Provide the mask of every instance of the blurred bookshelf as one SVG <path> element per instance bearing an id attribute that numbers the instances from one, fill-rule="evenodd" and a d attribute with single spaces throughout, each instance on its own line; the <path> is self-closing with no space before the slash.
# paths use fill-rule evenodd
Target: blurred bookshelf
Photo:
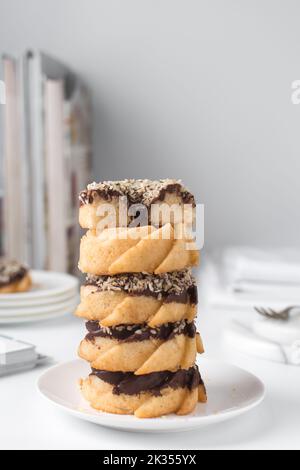
<path id="1" fill-rule="evenodd" d="M 85 187 L 90 178 L 91 166 L 91 128 L 92 118 L 90 92 L 80 77 L 64 64 L 52 57 L 40 51 L 26 51 L 21 57 L 17 58 L 6 55 L 2 56 L 0 71 L 0 82 L 2 86 L 2 102 L 0 108 L 0 255 L 26 263 L 32 268 L 77 273 L 78 246 L 80 238 L 77 218 L 78 208 L 77 195 L 81 188 Z"/>

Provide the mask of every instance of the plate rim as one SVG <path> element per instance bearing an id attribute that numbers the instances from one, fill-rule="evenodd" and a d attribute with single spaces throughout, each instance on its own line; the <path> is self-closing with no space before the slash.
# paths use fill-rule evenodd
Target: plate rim
<path id="1" fill-rule="evenodd" d="M 58 287 L 54 289 L 48 289 L 32 291 L 29 290 L 25 292 L 0 294 L 0 300 L 10 301 L 19 300 L 19 301 L 26 300 L 33 298 L 52 297 L 65 292 L 74 288 L 78 288 L 79 284 L 79 279 L 72 275 L 71 274 L 53 271 L 39 270 L 30 270 L 29 273 L 32 277 L 35 276 L 51 276 L 64 277 L 70 281 L 70 285 L 66 288 L 67 287 Z M 73 280 L 73 286 L 71 284 Z"/>
<path id="2" fill-rule="evenodd" d="M 21 318 L 26 317 L 37 316 L 50 313 L 61 310 L 65 309 L 72 308 L 73 304 L 77 305 L 79 301 L 79 296 L 80 295 L 76 294 L 61 301 L 44 304 L 42 305 L 26 306 L 23 308 L 7 308 L 7 311 L 5 308 L 1 309 L 1 301 L 0 304 L 0 321 L 2 318 L 6 319 L 10 317 Z M 29 309 L 34 312 L 32 314 L 28 313 Z M 10 315 L 9 310 L 12 310 L 11 314 Z M 5 314 L 4 315 L 4 311 L 9 313 Z M 16 313 L 17 310 L 21 313 Z"/>
<path id="3" fill-rule="evenodd" d="M 50 312 L 38 315 L 39 314 L 31 315 L 16 316 L 6 317 L 0 317 L 0 325 L 11 325 L 28 323 L 35 322 L 44 321 L 48 320 L 55 319 L 68 315 L 68 314 L 73 315 L 76 308 L 77 303 L 74 303 L 74 305 L 71 305 L 70 308 L 58 310 L 59 311 Z"/>
<path id="4" fill-rule="evenodd" d="M 67 365 L 78 362 L 86 362 L 79 358 L 74 359 L 53 365 L 43 372 L 36 380 L 36 388 L 43 399 L 67 413 L 85 421 L 92 422 L 98 425 L 115 429 L 132 432 L 152 432 L 156 433 L 165 432 L 183 432 L 198 428 L 201 429 L 201 424 L 206 425 L 218 423 L 227 420 L 232 419 L 242 414 L 246 413 L 259 406 L 264 400 L 266 396 L 266 387 L 261 379 L 251 372 L 238 366 L 229 362 L 206 358 L 202 358 L 198 363 L 204 360 L 207 364 L 212 363 L 229 366 L 252 377 L 257 383 L 260 388 L 260 393 L 258 397 L 246 405 L 235 408 L 229 408 L 220 412 L 204 416 L 187 415 L 183 416 L 173 416 L 171 421 L 167 416 L 149 419 L 137 418 L 133 421 L 133 415 L 121 415 L 105 412 L 99 412 L 99 416 L 103 418 L 102 422 L 98 422 L 98 416 L 90 414 L 82 410 L 75 409 L 56 401 L 41 390 L 41 382 L 49 372 Z M 161 423 L 155 429 L 156 423 Z"/>
<path id="5" fill-rule="evenodd" d="M 5 308 L 10 309 L 21 307 L 32 307 L 48 305 L 50 303 L 56 304 L 64 300 L 72 297 L 72 295 L 78 295 L 78 291 L 77 288 L 71 288 L 69 290 L 54 296 L 48 296 L 37 298 L 30 298 L 22 300 L 13 299 L 15 300 L 6 301 L 2 298 L 0 298 L 0 310 Z"/>

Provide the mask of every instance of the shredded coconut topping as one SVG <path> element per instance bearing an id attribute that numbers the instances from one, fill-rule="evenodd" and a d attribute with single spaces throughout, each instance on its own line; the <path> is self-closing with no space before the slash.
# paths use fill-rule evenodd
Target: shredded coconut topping
<path id="1" fill-rule="evenodd" d="M 86 284 L 96 285 L 101 291 L 121 291 L 123 290 L 129 293 L 141 292 L 148 291 L 154 294 L 166 293 L 171 294 L 180 294 L 190 288 L 196 286 L 196 282 L 189 269 L 180 271 L 167 273 L 159 275 L 153 275 L 145 273 L 124 274 L 120 274 L 112 276 L 101 276 L 87 275 Z"/>
<path id="2" fill-rule="evenodd" d="M 79 199 L 82 204 L 88 204 L 92 202 L 96 193 L 105 199 L 110 200 L 114 197 L 126 196 L 128 199 L 130 204 L 136 204 L 140 203 L 149 206 L 154 202 L 158 200 L 163 200 L 166 191 L 170 193 L 175 192 L 181 197 L 184 202 L 194 204 L 195 202 L 194 196 L 182 184 L 181 180 L 171 179 L 150 180 L 146 179 L 124 179 L 126 180 L 114 181 L 106 181 L 98 183 L 94 182 L 88 185 L 86 190 L 82 191 L 79 196 Z"/>

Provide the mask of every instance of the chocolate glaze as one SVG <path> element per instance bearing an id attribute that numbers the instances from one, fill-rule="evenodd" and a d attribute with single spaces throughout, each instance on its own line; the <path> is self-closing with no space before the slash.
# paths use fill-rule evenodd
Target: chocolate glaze
<path id="1" fill-rule="evenodd" d="M 174 323 L 167 323 L 155 328 L 150 327 L 146 324 L 140 325 L 136 324 L 130 325 L 120 325 L 116 327 L 101 327 L 98 321 L 86 321 L 86 327 L 89 333 L 85 336 L 88 341 L 93 341 L 95 337 L 107 337 L 126 342 L 132 342 L 149 340 L 151 338 L 161 340 L 169 340 L 173 338 L 177 335 L 182 334 L 191 338 L 195 337 L 196 332 L 196 328 L 193 322 L 182 321 Z"/>
<path id="2" fill-rule="evenodd" d="M 198 303 L 198 295 L 197 286 L 190 286 L 189 288 L 185 290 L 180 293 L 174 293 L 162 292 L 157 295 L 157 294 L 149 290 L 146 290 L 138 292 L 137 295 L 143 295 L 147 296 L 158 297 L 158 295 L 162 298 L 165 303 L 172 303 L 170 302 L 196 304 Z"/>
<path id="3" fill-rule="evenodd" d="M 186 370 L 182 368 L 175 372 L 165 371 L 151 373 L 143 375 L 136 375 L 132 372 L 114 372 L 92 369 L 91 375 L 94 375 L 113 386 L 113 393 L 117 395 L 123 393 L 127 395 L 135 395 L 144 392 L 150 392 L 155 396 L 161 395 L 161 390 L 164 388 L 169 387 L 173 389 L 184 388 L 191 390 L 201 385 L 204 385 L 197 366 L 194 366 Z"/>
<path id="4" fill-rule="evenodd" d="M 0 263 L 0 287 L 3 287 L 15 282 L 19 281 L 27 274 L 28 270 L 26 267 L 18 263 L 13 261 L 9 261 L 1 260 Z"/>
<path id="5" fill-rule="evenodd" d="M 125 292 L 129 295 L 134 296 L 134 295 L 141 296 L 145 296 L 154 297 L 162 300 L 166 303 L 170 303 L 175 302 L 175 303 L 192 304 L 196 305 L 198 302 L 198 295 L 197 286 L 190 286 L 189 288 L 179 293 L 173 293 L 163 292 L 163 291 L 159 293 L 151 291 L 148 289 L 132 292 Z M 86 281 L 85 285 L 97 285 L 90 281 Z"/>

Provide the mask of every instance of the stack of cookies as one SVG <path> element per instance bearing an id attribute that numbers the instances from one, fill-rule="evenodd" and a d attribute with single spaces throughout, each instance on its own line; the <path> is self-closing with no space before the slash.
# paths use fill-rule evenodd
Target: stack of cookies
<path id="1" fill-rule="evenodd" d="M 87 276 L 85 284 L 81 287 L 81 302 L 76 311 L 77 316 L 86 318 L 87 334 L 79 346 L 79 356 L 91 363 L 91 374 L 80 381 L 83 395 L 95 409 L 118 414 L 133 414 L 140 418 L 151 418 L 173 413 L 181 415 L 192 412 L 198 401 L 206 402 L 206 391 L 195 361 L 197 352 L 202 353 L 203 347 L 200 335 L 196 331 L 194 320 L 197 310 L 197 287 L 190 269 L 198 264 L 199 253 L 192 238 L 186 235 L 180 237 L 176 236 L 179 224 L 175 217 L 167 221 L 162 214 L 150 210 L 157 204 L 178 205 L 182 210 L 187 205 L 195 207 L 194 196 L 176 180 L 126 180 L 91 184 L 80 195 L 80 225 L 88 230 L 81 240 L 79 267 Z M 115 227 L 101 228 L 105 212 L 110 212 L 110 208 L 116 212 Z M 142 226 L 134 226 L 143 209 L 147 209 L 147 219 Z M 127 209 L 126 224 L 119 210 L 125 199 Z"/>

